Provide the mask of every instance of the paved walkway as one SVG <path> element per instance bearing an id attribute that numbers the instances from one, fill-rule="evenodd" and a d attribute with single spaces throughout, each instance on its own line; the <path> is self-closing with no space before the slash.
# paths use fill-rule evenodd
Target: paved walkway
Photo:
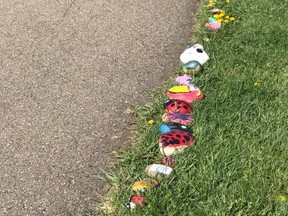
<path id="1" fill-rule="evenodd" d="M 0 178 L 0 215 L 18 216 L 29 215 L 64 215 L 87 207 L 90 200 L 102 193 L 104 184 L 98 177 L 100 168 L 104 169 L 109 162 L 108 153 L 123 144 L 127 136 L 126 129 L 132 121 L 131 117 L 124 112 L 128 106 L 144 102 L 148 91 L 159 86 L 173 72 L 179 61 L 179 55 L 186 46 L 191 36 L 192 21 L 191 16 L 195 8 L 195 2 L 188 0 L 120 0 L 32 0 L 28 1 L 16 0 L 0 0 Z"/>

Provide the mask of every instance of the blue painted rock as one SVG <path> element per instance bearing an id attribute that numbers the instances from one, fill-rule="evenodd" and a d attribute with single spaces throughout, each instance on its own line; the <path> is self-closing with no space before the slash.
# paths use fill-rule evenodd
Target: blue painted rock
<path id="1" fill-rule="evenodd" d="M 186 125 L 191 124 L 193 121 L 193 119 L 191 115 L 187 113 L 176 113 L 168 112 L 170 113 L 165 113 L 162 117 L 163 122 L 167 122 L 178 123 Z"/>
<path id="2" fill-rule="evenodd" d="M 178 100 L 169 100 L 164 103 L 164 107 L 166 112 L 183 113 L 191 113 L 189 112 L 193 111 L 193 107 L 188 103 L 184 101 Z"/>
<path id="3" fill-rule="evenodd" d="M 202 71 L 203 69 L 202 65 L 197 61 L 193 60 L 188 62 L 187 63 L 182 66 L 181 65 L 181 69 L 185 74 L 188 73 L 193 73 L 191 74 Z"/>
<path id="4" fill-rule="evenodd" d="M 217 21 L 218 20 L 212 17 L 209 17 L 208 19 L 210 23 L 216 23 Z"/>
<path id="5" fill-rule="evenodd" d="M 177 131 L 177 130 L 180 131 L 185 131 L 191 134 L 192 134 L 192 130 L 190 129 L 186 126 L 182 124 L 178 123 L 168 122 L 170 123 L 167 123 L 160 125 L 159 130 L 160 133 L 163 134 L 168 132 Z"/>
<path id="6" fill-rule="evenodd" d="M 184 131 L 173 131 L 161 135 L 159 138 L 159 143 L 160 151 L 163 155 L 168 156 L 181 152 L 188 147 L 193 144 L 194 144 L 195 140 L 195 137 L 189 133 Z"/>

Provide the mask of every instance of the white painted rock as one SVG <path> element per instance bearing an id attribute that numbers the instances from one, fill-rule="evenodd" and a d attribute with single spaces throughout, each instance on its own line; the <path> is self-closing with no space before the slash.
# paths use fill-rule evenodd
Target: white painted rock
<path id="1" fill-rule="evenodd" d="M 174 175 L 174 171 L 171 167 L 160 164 L 154 164 L 147 166 L 145 171 L 148 176 L 154 178 L 160 178 L 162 177 L 169 178 Z"/>
<path id="2" fill-rule="evenodd" d="M 183 64 L 185 64 L 191 61 L 196 61 L 200 63 L 202 66 L 207 60 L 208 62 L 209 57 L 205 51 L 204 52 L 203 46 L 199 44 L 196 44 L 191 47 L 187 49 L 180 55 L 180 59 Z"/>

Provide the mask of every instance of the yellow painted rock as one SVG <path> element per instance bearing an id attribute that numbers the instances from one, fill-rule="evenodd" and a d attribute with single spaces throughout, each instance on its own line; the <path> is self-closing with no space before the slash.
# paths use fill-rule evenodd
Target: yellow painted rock
<path id="1" fill-rule="evenodd" d="M 141 180 L 143 181 L 138 181 L 133 184 L 131 189 L 134 191 L 142 191 L 142 192 L 146 190 L 147 189 L 154 189 L 158 184 L 158 182 L 154 180 L 146 181 L 148 180 Z"/>
<path id="2" fill-rule="evenodd" d="M 170 87 L 169 92 L 174 93 L 186 93 L 190 92 L 189 87 L 187 86 L 175 86 L 171 88 Z"/>

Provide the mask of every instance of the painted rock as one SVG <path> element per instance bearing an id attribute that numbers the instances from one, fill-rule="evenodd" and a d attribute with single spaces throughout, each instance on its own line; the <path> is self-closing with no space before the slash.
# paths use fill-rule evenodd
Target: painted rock
<path id="1" fill-rule="evenodd" d="M 221 28 L 221 23 L 215 22 L 217 23 L 206 23 L 205 26 L 206 27 L 210 29 L 212 31 L 217 30 Z"/>
<path id="2" fill-rule="evenodd" d="M 202 45 L 198 46 L 200 45 L 195 46 L 195 45 L 187 49 L 180 55 L 180 59 L 183 64 L 185 64 L 191 61 L 195 61 L 199 62 L 200 65 L 202 65 L 210 58 L 204 50 Z"/>
<path id="3" fill-rule="evenodd" d="M 141 191 L 143 192 L 148 189 L 149 191 L 149 189 L 153 189 L 157 186 L 159 185 L 157 181 L 152 179 L 153 180 L 144 180 L 135 182 L 132 186 L 131 190 L 136 191 Z"/>
<path id="4" fill-rule="evenodd" d="M 178 76 L 175 81 L 180 85 L 184 85 L 186 86 L 190 85 L 192 81 L 192 77 L 190 75 L 186 75 L 186 74 L 182 76 Z"/>
<path id="5" fill-rule="evenodd" d="M 209 2 L 209 4 L 205 5 L 205 8 L 209 9 L 213 9 L 214 5 L 214 3 L 213 2 Z"/>
<path id="6" fill-rule="evenodd" d="M 137 206 L 143 206 L 143 204 L 147 202 L 145 197 L 142 195 L 133 195 L 130 199 L 128 203 L 124 206 L 129 209 L 133 209 Z"/>
<path id="7" fill-rule="evenodd" d="M 214 14 L 220 14 L 221 12 L 221 10 L 217 8 L 213 9 L 210 11 Z"/>
<path id="8" fill-rule="evenodd" d="M 171 88 L 170 87 L 169 92 L 174 93 L 186 93 L 190 92 L 190 90 L 188 86 L 175 86 Z"/>
<path id="9" fill-rule="evenodd" d="M 172 167 L 174 166 L 176 162 L 173 158 L 166 156 L 162 159 L 162 164 L 167 166 Z"/>
<path id="10" fill-rule="evenodd" d="M 170 113 L 165 113 L 162 117 L 163 122 L 179 123 L 182 124 L 187 125 L 192 123 L 193 121 L 193 119 L 191 115 L 186 113 L 176 113 L 168 112 Z"/>
<path id="11" fill-rule="evenodd" d="M 181 152 L 186 148 L 193 144 L 195 141 L 195 137 L 189 133 L 188 132 L 178 131 L 172 131 L 174 132 L 170 132 L 163 134 L 159 137 L 159 141 L 160 151 L 163 155 L 168 156 Z"/>
<path id="12" fill-rule="evenodd" d="M 181 70 L 185 73 L 194 73 L 202 71 L 203 69 L 202 65 L 197 61 L 193 60 L 191 61 L 190 61 L 185 64 L 181 67 Z"/>
<path id="13" fill-rule="evenodd" d="M 194 89 L 196 90 L 193 90 L 188 93 L 173 93 L 169 92 L 167 93 L 167 97 L 170 99 L 176 99 L 182 101 L 184 101 L 188 103 L 193 103 L 191 102 L 197 101 L 203 99 L 203 93 L 198 89 Z"/>
<path id="14" fill-rule="evenodd" d="M 213 18 L 214 17 L 210 17 L 208 18 L 209 22 L 209 23 L 213 23 L 217 22 L 217 19 Z"/>
<path id="15" fill-rule="evenodd" d="M 169 178 L 173 176 L 174 175 L 174 171 L 171 167 L 160 164 L 154 164 L 147 166 L 145 172 L 146 170 L 146 173 L 149 177 L 162 178 L 162 177 Z"/>
<path id="16" fill-rule="evenodd" d="M 184 101 L 179 100 L 175 99 L 170 99 L 172 100 L 169 100 L 164 103 L 164 107 L 166 112 L 183 113 L 189 113 L 194 110 L 193 109 L 192 105 Z"/>
<path id="17" fill-rule="evenodd" d="M 179 130 L 177 131 L 185 131 L 192 134 L 192 130 L 190 129 L 186 126 L 182 124 L 178 123 L 169 122 L 169 123 L 162 124 L 159 128 L 159 132 L 162 134 L 169 132 L 175 131 Z"/>
<path id="18" fill-rule="evenodd" d="M 202 45 L 200 44 L 195 44 L 193 43 L 189 45 L 188 48 L 197 48 L 204 49 Z"/>

